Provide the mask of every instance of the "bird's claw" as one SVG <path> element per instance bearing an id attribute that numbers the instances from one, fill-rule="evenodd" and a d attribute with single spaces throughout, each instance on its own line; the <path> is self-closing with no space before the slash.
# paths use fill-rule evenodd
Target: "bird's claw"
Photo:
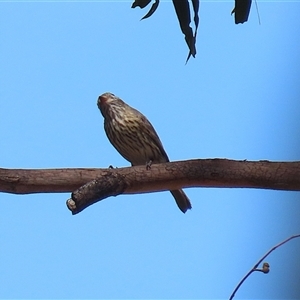
<path id="1" fill-rule="evenodd" d="M 151 169 L 152 161 L 153 160 L 149 160 L 146 164 L 146 170 L 150 170 Z"/>

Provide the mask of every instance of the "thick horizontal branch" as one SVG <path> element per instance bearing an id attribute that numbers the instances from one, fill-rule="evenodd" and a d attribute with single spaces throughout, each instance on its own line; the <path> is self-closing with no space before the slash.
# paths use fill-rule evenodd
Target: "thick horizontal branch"
<path id="1" fill-rule="evenodd" d="M 48 193 L 71 192 L 90 181 L 96 178 L 115 176 L 116 180 L 123 178 L 126 182 L 125 194 L 149 192 L 168 190 L 184 187 L 214 187 L 257 188 L 281 190 L 289 190 L 300 191 L 300 162 L 280 162 L 258 161 L 238 161 L 223 159 L 198 159 L 194 160 L 183 161 L 152 165 L 150 170 L 146 170 L 145 166 L 128 167 L 124 168 L 108 169 L 81 168 L 67 169 L 0 169 L 0 192 L 4 192 L 17 194 L 40 193 Z"/>
<path id="2" fill-rule="evenodd" d="M 15 194 L 73 192 L 71 198 L 66 203 L 74 215 L 92 204 L 108 197 L 123 194 L 127 194 L 173 190 L 186 187 L 202 187 L 255 188 L 300 191 L 300 162 L 239 161 L 223 159 L 200 159 L 152 165 L 150 171 L 144 166 L 110 169 L 39 169 L 0 169 L 0 192 L 15 193 Z"/>

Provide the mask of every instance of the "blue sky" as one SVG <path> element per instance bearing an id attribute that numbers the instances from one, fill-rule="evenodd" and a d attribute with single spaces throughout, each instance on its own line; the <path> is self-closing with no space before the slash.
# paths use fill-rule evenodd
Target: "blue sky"
<path id="1" fill-rule="evenodd" d="M 299 108 L 300 84 L 300 35 L 299 2 L 277 1 L 258 1 L 261 25 L 253 4 L 248 23 L 236 26 L 230 14 L 234 1 L 201 1 L 196 57 L 184 65 L 188 51 L 171 2 L 163 1 L 150 19 L 139 21 L 148 9 L 131 8 L 131 1 L 64 2 L 58 1 L 0 2 L 0 106 L 1 168 L 55 168 L 129 166 L 108 142 L 103 129 L 103 119 L 96 105 L 98 96 L 109 90 L 145 114 L 155 127 L 171 160 L 199 158 L 222 158 L 256 160 L 291 161 L 300 160 L 299 140 L 300 128 Z M 215 299 L 228 298 L 239 280 L 267 250 L 289 236 L 300 232 L 300 193 L 294 192 L 242 189 L 186 188 L 194 208 L 184 215 L 178 209 L 171 195 L 166 192 L 108 198 L 73 217 L 64 204 L 71 194 L 0 195 L 1 210 L 0 227 L 1 246 L 0 251 L 0 298 L 174 298 Z M 243 285 L 235 298 L 283 298 L 299 298 L 300 240 L 295 239 L 271 254 L 267 260 L 272 268 L 268 275 L 255 273 Z"/>

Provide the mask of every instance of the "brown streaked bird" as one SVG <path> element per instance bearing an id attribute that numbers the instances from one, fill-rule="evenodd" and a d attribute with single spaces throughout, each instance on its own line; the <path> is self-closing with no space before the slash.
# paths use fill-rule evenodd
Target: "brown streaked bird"
<path id="1" fill-rule="evenodd" d="M 114 94 L 108 92 L 99 96 L 97 104 L 104 118 L 104 128 L 108 138 L 111 143 L 122 156 L 132 164 L 132 166 L 145 165 L 148 167 L 152 164 L 169 162 L 169 159 L 155 130 L 146 117 L 141 113 L 128 105 Z M 181 190 L 170 190 L 180 210 L 184 213 L 189 209 L 191 209 L 191 204 L 185 193 Z"/>

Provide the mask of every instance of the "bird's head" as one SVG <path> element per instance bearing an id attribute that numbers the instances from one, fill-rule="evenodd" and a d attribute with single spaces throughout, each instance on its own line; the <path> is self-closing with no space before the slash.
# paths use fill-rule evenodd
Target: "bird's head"
<path id="1" fill-rule="evenodd" d="M 104 118 L 112 118 L 114 114 L 119 113 L 126 105 L 120 98 L 111 93 L 107 92 L 98 97 L 97 105 L 102 114 Z"/>
<path id="2" fill-rule="evenodd" d="M 106 105 L 111 103 L 112 102 L 119 99 L 118 98 L 118 97 L 111 93 L 107 92 L 103 94 L 98 97 L 97 105 L 100 110 Z"/>

